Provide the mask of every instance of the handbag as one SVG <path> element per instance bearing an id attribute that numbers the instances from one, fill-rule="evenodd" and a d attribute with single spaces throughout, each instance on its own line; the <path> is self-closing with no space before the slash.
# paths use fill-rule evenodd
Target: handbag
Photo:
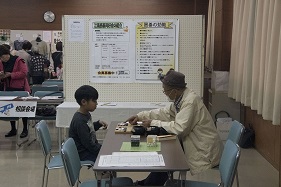
<path id="1" fill-rule="evenodd" d="M 45 105 L 47 106 L 37 107 L 36 110 L 36 115 L 39 116 L 56 116 L 56 107 L 53 105 Z"/>
<path id="2" fill-rule="evenodd" d="M 242 134 L 239 142 L 239 146 L 243 148 L 249 148 L 254 147 L 255 137 L 255 133 L 251 125 L 248 126 L 250 127 L 245 128 Z"/>
<path id="3" fill-rule="evenodd" d="M 225 111 L 219 111 L 219 112 L 215 114 L 215 120 L 216 118 L 215 125 L 216 127 L 221 140 L 227 140 L 228 135 L 231 127 L 232 125 L 232 118 L 231 118 L 229 113 Z M 222 116 L 223 114 L 224 116 L 224 117 Z M 220 116 L 222 117 L 219 117 Z"/>

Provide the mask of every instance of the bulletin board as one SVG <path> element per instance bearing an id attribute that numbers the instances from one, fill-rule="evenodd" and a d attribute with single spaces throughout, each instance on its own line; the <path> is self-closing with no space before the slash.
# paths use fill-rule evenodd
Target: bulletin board
<path id="1" fill-rule="evenodd" d="M 195 91 L 198 95 L 203 96 L 203 77 L 204 55 L 204 17 L 200 15 L 130 15 L 112 16 L 91 15 L 87 16 L 83 15 L 64 15 L 62 21 L 64 52 L 64 62 L 63 66 L 64 70 L 64 90 L 66 101 L 75 101 L 74 96 L 75 90 L 82 85 L 91 85 L 97 89 L 99 93 L 99 101 L 108 102 L 164 102 L 168 100 L 163 93 L 162 85 L 160 79 L 158 83 L 94 83 L 89 80 L 90 53 L 89 44 L 90 35 L 89 30 L 89 24 L 93 19 L 118 20 L 131 19 L 144 20 L 153 19 L 157 20 L 164 19 L 179 19 L 178 66 L 178 71 L 186 75 L 187 87 Z M 77 41 L 69 39 L 70 31 L 68 21 L 73 19 L 82 20 L 84 29 L 83 30 L 82 37 Z"/>

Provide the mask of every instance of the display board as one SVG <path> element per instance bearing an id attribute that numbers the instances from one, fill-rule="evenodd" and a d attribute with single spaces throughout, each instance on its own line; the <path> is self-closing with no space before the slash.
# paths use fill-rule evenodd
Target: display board
<path id="1" fill-rule="evenodd" d="M 13 44 L 13 42 L 17 40 L 21 40 L 23 41 L 25 40 L 30 41 L 34 40 L 40 35 L 42 40 L 46 42 L 48 45 L 48 54 L 56 51 L 56 43 L 62 41 L 62 31 L 51 31 L 33 30 L 11 30 L 10 39 L 10 40 L 12 43 L 11 47 L 14 49 Z M 51 46 L 51 51 L 50 48 L 50 44 Z"/>
<path id="2" fill-rule="evenodd" d="M 90 25 L 97 20 L 115 21 L 132 20 L 144 21 L 149 20 L 179 20 L 179 29 L 177 49 L 178 70 L 186 75 L 187 86 L 195 91 L 199 95 L 203 96 L 203 83 L 204 35 L 204 17 L 196 15 L 189 16 L 185 15 L 152 15 L 148 16 L 144 15 L 101 16 L 97 15 L 86 16 L 81 15 L 65 15 L 63 18 L 63 31 L 64 35 L 63 39 L 64 47 L 64 86 L 66 101 L 74 101 L 74 91 L 80 86 L 85 84 L 94 86 L 99 92 L 99 101 L 112 102 L 128 102 L 132 101 L 149 102 L 160 102 L 167 101 L 166 97 L 162 92 L 162 85 L 160 80 L 152 83 L 138 82 L 129 83 L 97 82 L 90 81 L 90 68 L 94 58 L 90 57 L 94 55 L 89 42 L 92 38 L 90 31 Z"/>

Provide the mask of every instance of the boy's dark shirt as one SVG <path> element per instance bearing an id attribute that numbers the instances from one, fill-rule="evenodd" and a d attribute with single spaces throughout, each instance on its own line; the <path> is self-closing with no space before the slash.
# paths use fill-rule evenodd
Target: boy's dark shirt
<path id="1" fill-rule="evenodd" d="M 75 142 L 79 155 L 86 151 L 86 152 L 90 152 L 91 154 L 98 155 L 101 146 L 98 142 L 95 131 L 99 129 L 102 125 L 98 121 L 93 123 L 91 118 L 91 114 L 90 113 L 86 114 L 83 114 L 79 112 L 76 112 L 73 117 L 70 125 L 69 132 L 69 137 L 73 138 Z M 89 123 L 91 127 L 92 125 L 92 130 L 89 126 Z"/>

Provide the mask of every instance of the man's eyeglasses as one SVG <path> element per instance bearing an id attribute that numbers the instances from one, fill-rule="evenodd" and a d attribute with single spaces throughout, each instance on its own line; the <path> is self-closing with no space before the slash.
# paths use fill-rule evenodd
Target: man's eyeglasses
<path id="1" fill-rule="evenodd" d="M 165 94 L 168 94 L 166 93 L 170 91 L 174 89 L 170 89 L 168 90 L 163 90 L 161 91 Z"/>

